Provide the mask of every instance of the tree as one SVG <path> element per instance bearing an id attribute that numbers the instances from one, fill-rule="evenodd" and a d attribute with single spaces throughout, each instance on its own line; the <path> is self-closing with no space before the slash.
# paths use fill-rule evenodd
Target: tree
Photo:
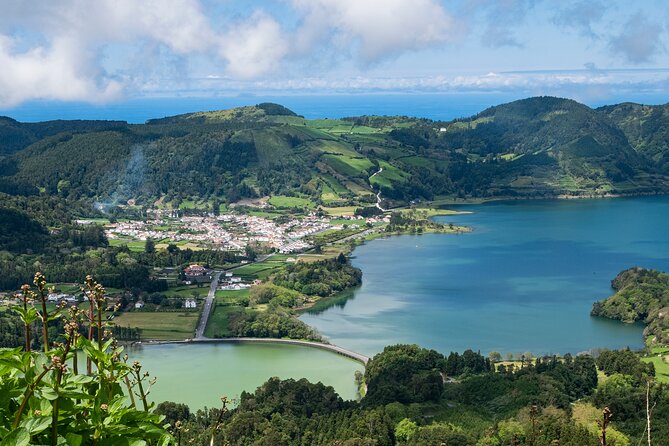
<path id="1" fill-rule="evenodd" d="M 502 359 L 502 354 L 496 351 L 493 351 L 488 354 L 488 358 L 489 358 L 491 362 L 500 362 Z"/>
<path id="2" fill-rule="evenodd" d="M 418 430 L 418 426 L 414 421 L 404 418 L 397 425 L 395 429 L 395 436 L 397 440 L 405 442 L 409 442 Z"/>
<path id="3" fill-rule="evenodd" d="M 153 239 L 149 238 L 147 238 L 145 243 L 144 252 L 148 254 L 154 254 L 155 252 L 155 243 Z"/>

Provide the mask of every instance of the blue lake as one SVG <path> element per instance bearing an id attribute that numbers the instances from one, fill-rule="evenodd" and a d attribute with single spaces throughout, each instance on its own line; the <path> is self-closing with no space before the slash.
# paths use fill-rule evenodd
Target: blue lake
<path id="1" fill-rule="evenodd" d="M 363 269 L 363 285 L 344 303 L 315 314 L 305 314 L 301 318 L 338 345 L 367 354 L 373 354 L 394 343 L 415 343 L 447 353 L 472 348 L 485 354 L 489 352 L 575 353 L 599 347 L 619 348 L 627 346 L 637 348 L 643 345 L 641 324 L 631 325 L 589 316 L 592 303 L 611 294 L 610 281 L 624 268 L 639 266 L 669 270 L 669 196 L 613 199 L 498 202 L 458 208 L 475 214 L 438 218 L 444 222 L 454 222 L 474 227 L 474 233 L 458 235 L 433 234 L 393 237 L 372 241 L 355 249 L 353 264 Z"/>

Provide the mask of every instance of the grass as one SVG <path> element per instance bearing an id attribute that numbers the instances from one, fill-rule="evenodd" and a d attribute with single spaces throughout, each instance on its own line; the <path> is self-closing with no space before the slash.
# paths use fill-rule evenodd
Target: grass
<path id="1" fill-rule="evenodd" d="M 182 286 L 170 288 L 163 293 L 168 297 L 183 297 L 185 298 L 192 297 L 194 292 L 198 297 L 206 297 L 209 291 L 209 284 L 203 284 L 203 287 L 191 286 Z"/>
<path id="2" fill-rule="evenodd" d="M 137 252 L 144 252 L 145 242 L 144 240 L 137 240 L 126 238 L 115 238 L 113 239 L 109 239 L 109 245 L 113 247 L 127 246 L 130 251 Z"/>
<path id="3" fill-rule="evenodd" d="M 251 210 L 245 213 L 249 214 L 248 215 L 260 217 L 270 219 L 274 219 L 281 216 L 286 215 L 286 213 L 281 211 L 276 211 L 256 210 Z"/>
<path id="4" fill-rule="evenodd" d="M 224 291 L 217 291 L 216 294 L 215 304 L 212 313 L 209 318 L 207 326 L 205 330 L 205 336 L 210 337 L 225 337 L 233 335 L 228 328 L 231 315 L 244 311 L 244 307 L 240 306 L 240 301 L 247 298 L 249 294 L 249 289 L 244 290 Z"/>
<path id="5" fill-rule="evenodd" d="M 341 200 L 341 197 L 330 187 L 328 183 L 324 182 L 323 183 L 322 188 L 321 197 L 320 197 L 323 202 L 330 202 L 337 201 Z"/>
<path id="6" fill-rule="evenodd" d="M 216 304 L 211 315 L 210 315 L 205 332 L 205 337 L 227 337 L 233 334 L 229 329 L 230 316 L 245 310 L 243 307 L 235 305 L 222 305 Z"/>
<path id="7" fill-rule="evenodd" d="M 314 202 L 306 198 L 294 197 L 278 195 L 279 196 L 273 196 L 268 200 L 269 204 L 278 208 L 313 208 L 317 205 Z"/>
<path id="8" fill-rule="evenodd" d="M 640 358 L 645 362 L 648 362 L 654 365 L 656 374 L 655 377 L 658 382 L 669 384 L 669 347 L 665 346 L 663 347 L 652 347 L 651 352 L 652 356 Z"/>
<path id="9" fill-rule="evenodd" d="M 331 154 L 326 154 L 322 156 L 323 161 L 336 171 L 343 175 L 352 177 L 359 176 L 366 173 L 369 168 L 373 166 L 372 162 L 366 158 L 359 156 L 354 156 Z"/>
<path id="10" fill-rule="evenodd" d="M 380 159 L 379 164 L 382 169 L 382 172 L 370 178 L 370 183 L 374 185 L 391 188 L 393 187 L 393 183 L 397 182 L 402 183 L 406 182 L 407 173 L 392 165 L 385 161 L 381 160 Z"/>
<path id="11" fill-rule="evenodd" d="M 220 290 L 216 291 L 215 298 L 217 304 L 222 303 L 230 304 L 233 303 L 238 303 L 239 299 L 246 298 L 249 296 L 249 289 L 243 289 L 241 290 L 228 290 L 224 291 Z"/>
<path id="12" fill-rule="evenodd" d="M 416 208 L 416 212 L 428 218 L 436 216 L 442 216 L 463 215 L 472 214 L 472 211 L 459 211 L 446 209 L 426 208 Z M 406 209 L 402 212 L 408 212 L 411 210 Z"/>
<path id="13" fill-rule="evenodd" d="M 125 312 L 114 319 L 114 323 L 118 326 L 123 326 L 136 327 L 142 330 L 142 339 L 163 340 L 181 340 L 193 337 L 197 323 L 199 319 L 199 311 L 195 312 L 136 312 Z"/>
<path id="14" fill-rule="evenodd" d="M 242 277 L 248 280 L 255 279 L 259 279 L 263 280 L 280 268 L 285 264 L 285 261 L 273 261 L 267 260 L 263 262 L 254 263 L 243 266 L 234 270 L 234 274 Z"/>
<path id="15" fill-rule="evenodd" d="M 323 207 L 323 210 L 327 213 L 332 216 L 336 216 L 353 215 L 357 207 L 355 206 L 344 206 L 342 207 Z"/>
<path id="16" fill-rule="evenodd" d="M 313 146 L 315 148 L 324 153 L 342 155 L 353 157 L 358 157 L 361 155 L 350 147 L 350 146 L 337 141 L 319 141 L 319 143 Z"/>
<path id="17" fill-rule="evenodd" d="M 349 193 L 348 189 L 344 186 L 333 176 L 329 174 L 321 174 L 320 176 L 324 183 L 326 183 L 335 193 L 340 195 Z"/>

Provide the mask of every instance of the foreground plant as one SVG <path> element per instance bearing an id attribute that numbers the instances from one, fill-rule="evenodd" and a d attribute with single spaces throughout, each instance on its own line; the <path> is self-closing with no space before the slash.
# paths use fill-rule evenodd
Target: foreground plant
<path id="1" fill-rule="evenodd" d="M 35 277 L 36 293 L 26 284 L 21 291 L 22 305 L 16 309 L 25 326 L 26 339 L 25 348 L 0 349 L 0 446 L 51 445 L 95 446 L 120 445 L 166 445 L 173 442 L 163 422 L 163 417 L 152 413 L 153 405 L 146 399 L 152 381 L 148 381 L 148 374 L 141 374 L 139 363 L 127 365 L 127 356 L 121 359 L 122 349 L 105 329 L 105 289 L 88 276 L 82 290 L 90 305 L 86 312 L 75 307 L 49 315 L 46 304 L 46 279 L 38 272 Z M 30 350 L 30 324 L 42 321 L 44 352 L 35 352 Z M 49 343 L 49 322 L 58 317 L 65 317 L 64 333 L 60 333 L 61 342 Z M 80 374 L 78 368 L 78 356 L 84 356 L 86 363 L 86 374 Z M 40 301 L 41 311 L 36 310 L 31 301 Z M 136 407 L 135 396 L 141 401 L 141 407 Z"/>

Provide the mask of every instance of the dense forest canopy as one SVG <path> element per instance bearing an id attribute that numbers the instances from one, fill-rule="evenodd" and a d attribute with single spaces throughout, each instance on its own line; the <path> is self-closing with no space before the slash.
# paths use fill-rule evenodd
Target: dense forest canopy
<path id="1" fill-rule="evenodd" d="M 626 270 L 617 275 L 612 282 L 612 286 L 616 293 L 604 300 L 594 303 L 592 310 L 592 315 L 605 317 L 630 323 L 640 321 L 647 324 L 644 334 L 652 337 L 651 342 L 659 344 L 669 343 L 669 275 L 660 271 L 635 267 Z"/>

